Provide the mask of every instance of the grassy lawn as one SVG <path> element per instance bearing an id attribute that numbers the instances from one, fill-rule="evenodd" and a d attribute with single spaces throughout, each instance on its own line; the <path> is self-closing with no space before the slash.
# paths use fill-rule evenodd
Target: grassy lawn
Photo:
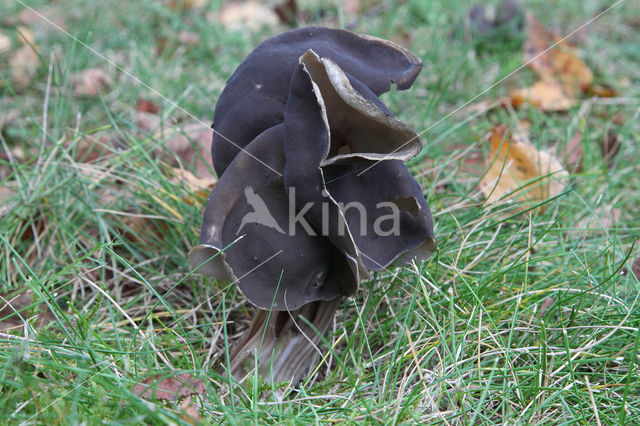
<path id="1" fill-rule="evenodd" d="M 413 423 L 640 423 L 640 282 L 630 268 L 640 256 L 637 239 L 640 235 L 640 3 L 625 0 L 571 38 L 598 82 L 612 86 L 618 94 L 612 98 L 580 101 L 567 111 L 552 113 L 530 107 L 474 112 L 462 107 L 469 101 L 492 101 L 536 80 L 533 72 L 522 66 L 522 40 L 470 37 L 468 12 L 474 2 L 436 0 L 362 1 L 372 7 L 353 14 L 339 1 L 299 0 L 299 24 L 340 27 L 401 42 L 423 60 L 424 68 L 410 91 L 385 93 L 381 98 L 397 116 L 423 135 L 426 149 L 409 163 L 433 210 L 438 251 L 429 262 L 377 274 L 339 309 L 323 363 L 296 389 L 284 385 L 276 393 L 258 382 L 229 387 L 224 371 L 227 352 L 248 325 L 252 310 L 234 286 L 192 273 L 186 254 L 198 240 L 206 191 L 194 191 L 175 176 L 161 155 L 164 138 L 138 130 L 136 104 L 141 97 L 159 105 L 163 123 L 173 125 L 201 120 L 204 130 L 211 122 L 214 104 L 235 68 L 259 41 L 291 28 L 283 24 L 238 31 L 218 22 L 221 0 L 196 2 L 198 7 L 177 8 L 169 1 L 1 0 L 0 33 L 8 36 L 13 46 L 0 54 L 0 411 L 0 423 L 52 424 L 87 423 L 189 423 L 180 401 L 148 401 L 133 393 L 133 386 L 149 376 L 187 373 L 204 380 L 206 390 L 196 399 L 203 423 L 307 423 L 316 422 Z M 579 131 L 584 154 L 582 171 L 571 174 L 571 185 L 543 210 L 518 213 L 510 202 L 487 205 L 478 187 L 484 164 L 471 163 L 472 154 L 485 156 L 489 147 L 484 136 L 496 123 L 515 127 L 526 119 L 531 143 L 561 153 Z M 568 34 L 614 3 L 594 0 L 522 1 L 523 6 L 556 33 Z M 16 27 L 28 26 L 38 47 L 38 64 L 29 82 L 23 85 L 12 74 L 12 53 L 20 47 Z M 112 80 L 98 96 L 78 96 L 74 75 L 88 68 L 100 68 Z M 41 21 L 20 25 L 18 15 L 27 4 L 59 24 L 64 32 Z M 621 152 L 607 165 L 599 147 L 608 134 L 617 134 Z M 85 145 L 92 137 L 108 139 L 111 149 L 86 162 Z M 197 43 L 185 42 L 185 31 L 198 37 Z"/>

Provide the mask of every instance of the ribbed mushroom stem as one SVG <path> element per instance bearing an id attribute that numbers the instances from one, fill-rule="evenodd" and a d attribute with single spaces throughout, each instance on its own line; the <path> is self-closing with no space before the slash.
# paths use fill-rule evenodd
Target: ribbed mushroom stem
<path id="1" fill-rule="evenodd" d="M 238 380 L 254 374 L 255 358 L 258 352 L 258 373 L 268 383 L 289 382 L 296 384 L 305 377 L 323 353 L 319 348 L 322 344 L 322 336 L 326 337 L 337 309 L 343 298 L 337 298 L 331 301 L 312 302 L 295 311 L 266 311 L 258 308 L 249 328 L 231 354 L 231 373 Z"/>

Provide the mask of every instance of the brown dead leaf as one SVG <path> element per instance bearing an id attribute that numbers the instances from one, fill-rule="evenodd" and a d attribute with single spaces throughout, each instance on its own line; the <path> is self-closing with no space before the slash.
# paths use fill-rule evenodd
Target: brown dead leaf
<path id="1" fill-rule="evenodd" d="M 528 103 L 537 108 L 544 111 L 560 111 L 568 109 L 574 105 L 574 101 L 563 89 L 562 85 L 551 79 L 545 79 L 537 82 L 529 88 L 518 89 L 511 91 L 510 95 L 511 103 L 514 108 L 519 108 L 523 103 Z"/>
<path id="2" fill-rule="evenodd" d="M 588 94 L 591 96 L 596 96 L 602 98 L 609 98 L 617 96 L 617 92 L 611 87 L 607 85 L 591 85 L 588 90 Z"/>
<path id="3" fill-rule="evenodd" d="M 564 190 L 568 173 L 556 158 L 544 151 L 539 151 L 531 144 L 513 139 L 511 131 L 504 125 L 493 127 L 488 136 L 491 153 L 487 162 L 489 169 L 480 182 L 480 188 L 486 197 L 489 204 L 507 197 L 521 204 L 523 209 L 557 196 Z M 543 211 L 544 206 L 538 208 Z"/>
<path id="4" fill-rule="evenodd" d="M 613 161 L 618 154 L 621 147 L 621 143 L 616 133 L 610 128 L 602 141 L 601 148 L 602 154 L 607 165 L 609 168 L 613 163 Z"/>
<path id="5" fill-rule="evenodd" d="M 105 132 L 96 132 L 98 133 L 84 135 L 81 140 L 76 143 L 75 144 L 73 152 L 73 159 L 78 162 L 87 163 L 91 163 L 102 158 L 112 155 L 118 145 L 111 135 Z M 72 141 L 65 143 L 65 148 L 73 145 Z"/>
<path id="6" fill-rule="evenodd" d="M 540 307 L 539 313 L 540 317 L 544 317 L 547 312 L 549 309 L 553 304 L 555 300 L 552 296 L 545 298 L 541 304 Z"/>
<path id="7" fill-rule="evenodd" d="M 224 4 L 217 15 L 213 15 L 214 20 L 216 18 L 225 27 L 232 30 L 243 30 L 256 31 L 262 28 L 278 26 L 279 20 L 278 16 L 273 10 L 257 1 L 250 0 L 245 2 L 231 1 Z"/>
<path id="8" fill-rule="evenodd" d="M 184 169 L 176 168 L 172 168 L 173 174 L 176 176 L 171 180 L 175 183 L 183 183 L 193 192 L 198 192 L 204 190 L 210 191 L 215 185 L 217 180 L 213 176 L 209 176 L 201 178 L 198 177 L 189 171 Z"/>
<path id="9" fill-rule="evenodd" d="M 0 294 L 0 331 L 5 333 L 11 330 L 21 329 L 27 320 L 36 317 L 35 322 L 30 322 L 37 327 L 42 327 L 55 320 L 55 316 L 51 312 L 44 302 L 36 308 L 34 312 L 30 306 L 34 304 L 33 290 L 19 290 L 14 292 Z"/>
<path id="10" fill-rule="evenodd" d="M 284 0 L 283 2 L 274 6 L 274 11 L 282 23 L 286 25 L 292 26 L 296 25 L 298 8 L 296 0 Z"/>
<path id="11" fill-rule="evenodd" d="M 180 405 L 180 409 L 184 412 L 180 417 L 185 421 L 190 424 L 195 425 L 200 423 L 202 419 L 199 408 L 193 400 L 192 401 L 192 396 L 188 396 Z"/>
<path id="12" fill-rule="evenodd" d="M 39 65 L 39 59 L 37 53 L 33 50 L 31 46 L 22 46 L 11 54 L 9 61 L 10 69 L 12 80 L 17 86 L 22 87 L 28 86 L 36 72 Z"/>
<path id="13" fill-rule="evenodd" d="M 22 27 L 17 28 L 18 39 L 22 45 L 12 53 L 9 60 L 9 64 L 12 80 L 17 86 L 22 87 L 28 86 L 36 72 L 40 62 L 37 51 L 37 46 L 32 32 L 28 28 Z"/>
<path id="14" fill-rule="evenodd" d="M 179 168 L 171 168 L 174 176 L 171 180 L 176 184 L 185 186 L 191 194 L 195 195 L 196 197 L 186 197 L 183 199 L 187 204 L 193 205 L 206 199 L 218 180 L 211 176 L 200 178 L 187 170 Z"/>
<path id="15" fill-rule="evenodd" d="M 142 215 L 136 215 L 132 213 L 127 213 L 122 218 L 123 225 L 121 229 L 122 235 L 126 240 L 138 244 L 142 244 L 150 248 L 156 249 L 160 248 L 159 243 L 163 241 L 166 237 L 169 227 L 165 221 L 158 219 Z"/>
<path id="16" fill-rule="evenodd" d="M 147 99 L 143 98 L 139 98 L 136 105 L 136 109 L 138 112 L 142 112 L 154 114 L 158 114 L 160 110 L 160 107 L 151 101 Z"/>
<path id="17" fill-rule="evenodd" d="M 154 114 L 143 112 L 138 112 L 138 118 L 137 123 L 139 128 L 146 132 L 153 132 L 152 138 L 157 139 L 161 139 L 164 141 L 162 145 L 166 150 L 171 151 L 185 164 L 189 164 L 193 167 L 198 177 L 205 178 L 211 176 L 210 167 L 211 163 L 210 152 L 210 147 L 213 134 L 213 130 L 199 122 L 193 121 L 183 124 L 183 126 L 176 126 L 165 128 L 160 117 Z M 179 165 L 178 161 L 173 154 L 165 152 L 160 148 L 156 152 L 160 159 L 175 167 Z M 206 158 L 206 162 L 202 160 Z"/>
<path id="18" fill-rule="evenodd" d="M 0 54 L 6 53 L 7 52 L 11 50 L 12 42 L 11 43 L 11 38 L 3 33 L 0 32 Z"/>
<path id="19" fill-rule="evenodd" d="M 524 60 L 533 71 L 543 79 L 554 79 L 560 82 L 567 94 L 573 95 L 576 87 L 583 91 L 587 91 L 593 82 L 593 73 L 577 54 L 575 48 L 566 41 L 560 41 L 560 37 L 548 31 L 531 13 L 527 14 L 528 35 L 523 47 Z M 554 43 L 559 43 L 554 47 L 547 51 Z"/>
<path id="20" fill-rule="evenodd" d="M 88 68 L 73 75 L 72 78 L 74 90 L 74 94 L 77 96 L 97 96 L 98 94 L 107 90 L 112 86 L 113 81 L 110 75 L 104 70 L 97 68 Z"/>
<path id="21" fill-rule="evenodd" d="M 190 9 L 195 9 L 202 8 L 206 6 L 208 2 L 207 0 L 169 0 L 169 6 L 170 8 L 178 11 L 183 12 Z"/>
<path id="22" fill-rule="evenodd" d="M 161 400 L 174 401 L 181 400 L 190 396 L 205 393 L 205 386 L 203 380 L 194 378 L 188 373 L 181 373 L 171 377 L 165 377 L 158 375 L 146 378 L 132 388 L 133 393 L 147 400 Z"/>
<path id="23" fill-rule="evenodd" d="M 584 152 L 582 146 L 582 132 L 576 132 L 571 139 L 568 144 L 565 156 L 564 157 L 565 163 L 570 173 L 578 173 L 582 171 L 583 163 Z"/>

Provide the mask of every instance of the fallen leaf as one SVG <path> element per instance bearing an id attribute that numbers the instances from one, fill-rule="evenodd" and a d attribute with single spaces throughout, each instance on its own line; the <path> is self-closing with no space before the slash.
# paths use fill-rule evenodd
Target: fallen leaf
<path id="1" fill-rule="evenodd" d="M 199 44 L 201 40 L 199 35 L 189 31 L 183 30 L 179 32 L 178 33 L 176 37 L 179 42 L 184 45 L 190 46 L 197 45 Z"/>
<path id="2" fill-rule="evenodd" d="M 584 152 L 582 146 L 582 132 L 576 132 L 570 140 L 567 147 L 566 153 L 564 157 L 566 166 L 570 173 L 578 173 L 582 171 L 583 163 Z"/>
<path id="3" fill-rule="evenodd" d="M 574 103 L 573 99 L 564 91 L 562 85 L 552 79 L 545 79 L 537 82 L 528 88 L 518 89 L 511 91 L 510 95 L 511 103 L 514 108 L 518 108 L 526 102 L 537 108 L 544 111 L 560 111 L 569 109 Z"/>
<path id="4" fill-rule="evenodd" d="M 564 190 L 568 173 L 562 166 L 559 161 L 547 152 L 538 150 L 531 144 L 513 139 L 511 132 L 506 126 L 496 126 L 488 134 L 491 152 L 487 162 L 489 169 L 480 182 L 480 188 L 487 199 L 487 203 L 492 203 L 505 198 L 520 203 L 523 209 L 545 201 L 558 195 Z M 544 211 L 544 204 L 538 208 Z"/>
<path id="5" fill-rule="evenodd" d="M 623 111 L 619 111 L 613 116 L 612 121 L 615 124 L 619 126 L 622 126 L 626 121 L 626 115 Z"/>
<path id="6" fill-rule="evenodd" d="M 361 1 L 359 0 L 343 0 L 343 9 L 344 13 L 351 14 L 357 14 L 361 12 Z"/>
<path id="7" fill-rule="evenodd" d="M 28 86 L 40 63 L 37 51 L 37 46 L 32 32 L 29 29 L 22 27 L 17 28 L 18 40 L 23 45 L 12 53 L 9 60 L 10 71 L 13 82 L 20 87 L 24 87 Z"/>
<path id="8" fill-rule="evenodd" d="M 274 11 L 283 24 L 291 26 L 295 26 L 298 18 L 296 18 L 298 10 L 297 1 L 295 0 L 286 0 L 280 4 L 279 4 L 274 7 Z"/>
<path id="9" fill-rule="evenodd" d="M 579 221 L 575 226 L 574 230 L 571 237 L 573 239 L 579 240 L 587 238 L 587 234 L 600 234 L 603 230 L 607 230 L 616 227 L 622 215 L 622 210 L 611 206 L 602 206 L 597 208 Z"/>
<path id="10" fill-rule="evenodd" d="M 158 219 L 143 215 L 137 215 L 134 213 L 124 212 L 121 218 L 121 227 L 118 226 L 125 240 L 154 249 L 159 249 L 166 237 L 169 227 L 164 220 Z"/>
<path id="11" fill-rule="evenodd" d="M 540 307 L 539 313 L 540 317 L 544 317 L 547 312 L 549 309 L 553 304 L 555 300 L 552 296 L 545 298 L 541 304 Z"/>
<path id="12" fill-rule="evenodd" d="M 262 28 L 269 27 L 274 27 L 278 25 L 279 19 L 277 14 L 270 8 L 256 1 L 239 2 L 232 1 L 224 4 L 217 15 L 219 22 L 225 27 L 232 30 L 243 30 L 256 31 Z"/>
<path id="13" fill-rule="evenodd" d="M 184 169 L 172 167 L 172 170 L 175 177 L 171 180 L 175 183 L 183 183 L 187 186 L 190 191 L 195 192 L 199 192 L 203 190 L 207 190 L 210 191 L 214 187 L 217 180 L 212 176 L 207 176 L 202 178 L 198 177 L 189 171 Z"/>
<path id="14" fill-rule="evenodd" d="M 160 107 L 151 101 L 147 99 L 143 98 L 139 98 L 136 105 L 136 110 L 139 112 L 144 112 L 154 114 L 158 114 L 160 110 Z"/>
<path id="15" fill-rule="evenodd" d="M 203 380 L 194 378 L 188 373 L 181 373 L 171 377 L 165 377 L 157 375 L 146 378 L 132 388 L 133 393 L 147 400 L 161 400 L 174 401 L 181 400 L 190 396 L 204 393 L 205 387 Z"/>
<path id="16" fill-rule="evenodd" d="M 35 37 L 32 31 L 28 28 L 23 26 L 16 27 L 16 30 L 18 39 L 21 44 L 27 46 L 36 46 Z"/>
<path id="17" fill-rule="evenodd" d="M 182 413 L 181 418 L 190 424 L 195 425 L 200 423 L 202 419 L 199 408 L 192 399 L 192 396 L 188 396 L 180 405 L 180 409 L 184 412 Z"/>
<path id="18" fill-rule="evenodd" d="M 27 320 L 35 318 L 35 322 L 29 322 L 37 327 L 42 327 L 54 321 L 55 317 L 51 312 L 45 303 L 43 303 L 34 308 L 32 306 L 34 303 L 33 291 L 29 289 L 25 290 L 22 289 L 8 293 L 0 294 L 0 331 L 5 333 L 11 330 L 21 329 Z"/>
<path id="19" fill-rule="evenodd" d="M 609 98 L 617 96 L 617 92 L 611 87 L 607 85 L 591 85 L 588 90 L 588 94 L 591 96 L 596 96 L 602 98 Z"/>
<path id="20" fill-rule="evenodd" d="M 543 79 L 551 78 L 560 82 L 567 94 L 574 95 L 575 86 L 583 91 L 587 91 L 593 82 L 593 73 L 577 54 L 575 48 L 566 41 L 561 41 L 560 37 L 548 31 L 531 13 L 527 14 L 528 34 L 524 44 L 523 53 L 525 63 L 537 74 Z"/>
<path id="21" fill-rule="evenodd" d="M 86 163 L 90 163 L 102 158 L 113 155 L 116 150 L 117 145 L 110 134 L 103 132 L 98 132 L 96 133 L 83 135 L 81 139 L 77 142 L 71 141 L 64 143 L 65 147 L 69 147 L 73 146 L 73 159 L 78 162 Z"/>
<path id="22" fill-rule="evenodd" d="M 184 185 L 193 196 L 184 197 L 183 201 L 191 205 L 201 204 L 208 196 L 215 185 L 217 180 L 212 176 L 200 178 L 187 170 L 179 168 L 171 168 L 174 175 L 171 181 L 178 185 Z"/>
<path id="23" fill-rule="evenodd" d="M 169 0 L 169 7 L 176 10 L 183 12 L 186 10 L 193 9 L 202 8 L 206 6 L 209 0 Z"/>
<path id="24" fill-rule="evenodd" d="M 616 133 L 610 128 L 602 141 L 601 148 L 602 154 L 607 165 L 609 168 L 612 164 L 614 159 L 619 152 L 621 147 L 621 143 Z"/>
<path id="25" fill-rule="evenodd" d="M 8 36 L 2 33 L 0 33 L 0 54 L 6 53 L 6 52 L 10 51 L 12 45 L 11 38 Z"/>
<path id="26" fill-rule="evenodd" d="M 214 131 L 208 126 L 196 121 L 187 122 L 182 125 L 165 128 L 160 117 L 154 114 L 143 112 L 138 112 L 137 127 L 146 132 L 153 132 L 152 137 L 163 141 L 162 146 L 156 150 L 156 155 L 164 161 L 175 167 L 179 165 L 178 160 L 193 167 L 198 177 L 205 178 L 211 175 L 211 169 L 210 146 Z"/>
<path id="27" fill-rule="evenodd" d="M 74 94 L 78 96 L 96 96 L 100 93 L 105 91 L 111 87 L 113 83 L 113 80 L 107 72 L 98 68 L 89 68 L 74 74 L 72 78 L 74 90 Z"/>
<path id="28" fill-rule="evenodd" d="M 24 87 L 28 86 L 36 72 L 39 65 L 39 58 L 36 52 L 32 48 L 31 46 L 22 46 L 11 54 L 9 62 L 12 81 L 20 87 Z"/>

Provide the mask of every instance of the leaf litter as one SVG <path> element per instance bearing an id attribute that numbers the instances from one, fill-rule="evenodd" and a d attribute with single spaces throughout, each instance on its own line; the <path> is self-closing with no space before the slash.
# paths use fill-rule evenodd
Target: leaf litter
<path id="1" fill-rule="evenodd" d="M 487 204 L 505 200 L 517 202 L 519 208 L 524 209 L 535 206 L 561 194 L 567 186 L 568 173 L 557 159 L 548 152 L 539 150 L 531 144 L 514 136 L 513 132 L 506 126 L 498 125 L 491 129 L 487 135 L 490 146 L 490 154 L 487 158 L 487 170 L 480 182 L 480 188 L 486 198 Z M 538 207 L 538 211 L 544 211 L 546 205 L 542 204 Z"/>

